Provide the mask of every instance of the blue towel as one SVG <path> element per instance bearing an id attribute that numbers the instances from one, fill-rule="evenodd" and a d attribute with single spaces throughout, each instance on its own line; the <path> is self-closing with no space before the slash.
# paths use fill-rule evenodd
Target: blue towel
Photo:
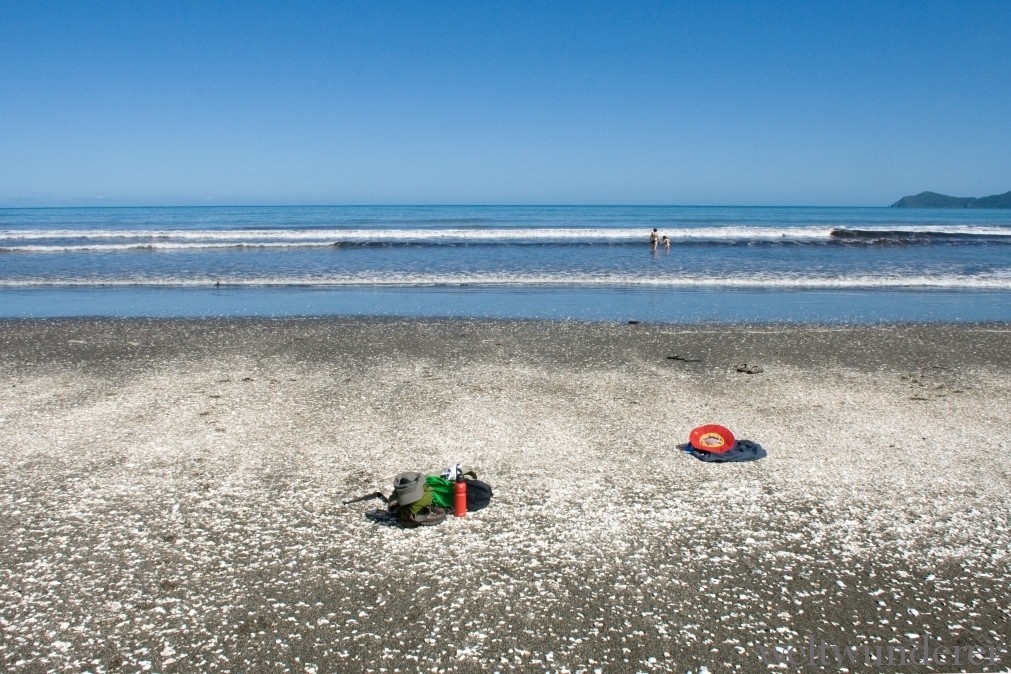
<path id="1" fill-rule="evenodd" d="M 689 454 L 702 461 L 715 463 L 752 461 L 766 457 L 767 453 L 761 445 L 747 440 L 738 440 L 731 449 L 723 453 L 716 453 L 704 452 L 696 449 L 689 443 L 678 446 L 684 453 Z"/>

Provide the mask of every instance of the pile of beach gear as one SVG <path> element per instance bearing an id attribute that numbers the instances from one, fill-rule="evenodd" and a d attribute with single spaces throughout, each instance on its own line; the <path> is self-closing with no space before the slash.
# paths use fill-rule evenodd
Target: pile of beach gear
<path id="1" fill-rule="evenodd" d="M 375 492 L 344 502 L 345 505 L 377 498 L 386 502 L 388 514 L 394 516 L 401 525 L 409 527 L 437 525 L 445 521 L 449 513 L 459 517 L 465 517 L 467 512 L 479 510 L 487 507 L 493 494 L 491 486 L 486 482 L 478 480 L 476 472 L 455 463 L 438 475 L 409 471 L 400 473 L 393 479 L 393 492 L 388 496 L 380 492 Z"/>
<path id="2" fill-rule="evenodd" d="M 768 455 L 766 451 L 760 444 L 747 440 L 737 439 L 729 429 L 721 425 L 712 423 L 696 427 L 689 433 L 689 442 L 679 446 L 682 451 L 702 461 L 714 463 L 742 462 L 760 459 Z"/>

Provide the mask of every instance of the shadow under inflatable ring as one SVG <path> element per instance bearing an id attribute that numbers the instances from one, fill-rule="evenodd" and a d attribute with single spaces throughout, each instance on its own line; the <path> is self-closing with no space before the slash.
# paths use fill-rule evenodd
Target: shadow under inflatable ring
<path id="1" fill-rule="evenodd" d="M 717 424 L 707 424 L 695 428 L 690 432 L 689 441 L 692 447 L 700 451 L 719 454 L 724 453 L 733 448 L 736 442 L 734 435 L 729 429 Z"/>

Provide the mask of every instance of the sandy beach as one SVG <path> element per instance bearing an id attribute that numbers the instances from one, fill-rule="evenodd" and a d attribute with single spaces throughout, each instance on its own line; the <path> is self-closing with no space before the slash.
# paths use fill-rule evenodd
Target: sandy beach
<path id="1" fill-rule="evenodd" d="M 0 321 L 0 670 L 7 672 L 529 672 L 1002 671 L 1011 665 L 1011 325 L 731 326 L 446 320 L 249 319 Z M 457 461 L 471 467 L 496 490 L 490 508 L 434 527 L 404 529 L 387 519 L 378 500 L 343 506 L 340 501 L 381 489 L 401 470 L 436 472 Z M 768 458 L 741 464 L 707 464 L 679 451 L 693 426 L 717 422 L 768 450 Z M 889 650 L 910 660 L 888 664 L 865 657 Z M 738 363 L 760 364 L 761 374 L 737 373 Z"/>

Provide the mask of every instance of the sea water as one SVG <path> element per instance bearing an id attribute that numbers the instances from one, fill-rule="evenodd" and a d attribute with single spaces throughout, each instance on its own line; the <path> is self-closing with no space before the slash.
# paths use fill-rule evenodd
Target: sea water
<path id="1" fill-rule="evenodd" d="M 328 206 L 324 207 L 196 207 L 0 209 L 0 317 L 109 316 L 308 316 L 343 315 L 543 318 L 592 320 L 802 322 L 958 321 L 1011 321 L 1011 211 L 870 208 L 546 206 Z M 672 244 L 652 251 L 648 235 L 654 228 Z"/>

